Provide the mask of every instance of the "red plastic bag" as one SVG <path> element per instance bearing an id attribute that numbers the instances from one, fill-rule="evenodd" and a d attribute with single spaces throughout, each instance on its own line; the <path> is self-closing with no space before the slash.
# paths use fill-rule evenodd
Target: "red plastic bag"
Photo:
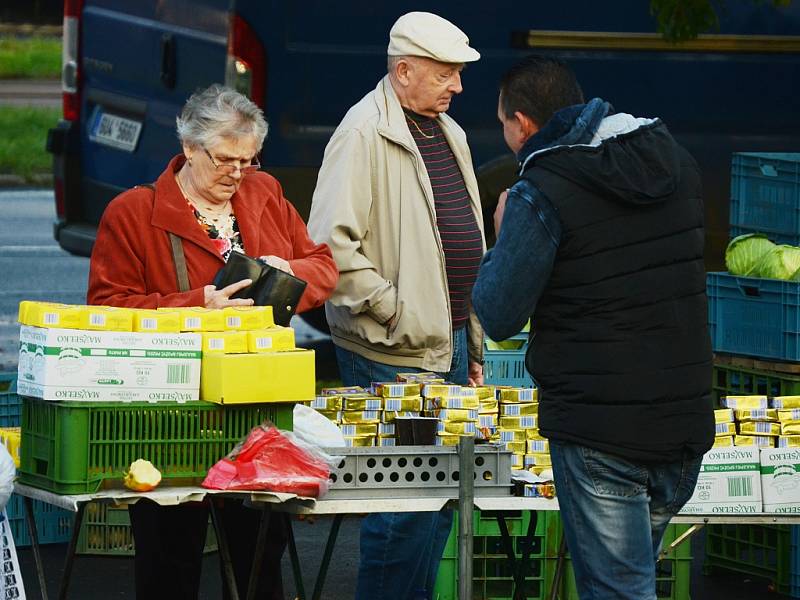
<path id="1" fill-rule="evenodd" d="M 253 429 L 244 442 L 235 448 L 227 457 L 220 460 L 211 468 L 202 484 L 205 488 L 231 490 L 262 490 L 291 493 L 306 497 L 319 497 L 328 491 L 332 457 L 327 457 L 321 452 L 304 445 L 288 433 L 282 432 L 272 425 L 263 425 Z"/>

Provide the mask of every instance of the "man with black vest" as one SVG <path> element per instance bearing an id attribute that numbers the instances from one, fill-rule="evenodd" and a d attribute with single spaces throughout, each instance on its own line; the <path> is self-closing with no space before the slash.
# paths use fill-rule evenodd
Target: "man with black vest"
<path id="1" fill-rule="evenodd" d="M 703 454 L 713 445 L 714 421 L 710 393 L 712 356 L 707 326 L 707 303 L 703 257 L 704 237 L 700 174 L 693 158 L 673 139 L 663 121 L 614 112 L 610 104 L 598 98 L 586 102 L 573 72 L 560 60 L 532 55 L 508 71 L 501 81 L 498 111 L 506 142 L 520 160 L 520 180 L 501 197 L 495 217 L 497 244 L 484 257 L 473 292 L 473 305 L 488 336 L 500 340 L 518 332 L 530 316 L 533 324 L 525 365 L 540 389 L 540 432 L 548 438 L 564 530 L 581 599 L 655 599 L 655 562 L 666 525 L 692 495 Z"/>

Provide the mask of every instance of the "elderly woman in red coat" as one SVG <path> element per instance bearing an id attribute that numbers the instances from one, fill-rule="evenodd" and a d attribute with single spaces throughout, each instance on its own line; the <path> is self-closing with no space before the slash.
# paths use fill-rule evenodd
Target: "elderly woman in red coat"
<path id="1" fill-rule="evenodd" d="M 334 289 L 338 274 L 328 246 L 312 242 L 301 218 L 285 197 L 277 180 L 259 169 L 257 158 L 268 129 L 261 110 L 246 97 L 230 89 L 214 85 L 190 97 L 177 120 L 177 131 L 184 153 L 173 158 L 153 186 L 141 186 L 122 193 L 108 205 L 100 223 L 90 265 L 88 303 L 127 307 L 200 306 L 210 308 L 252 304 L 251 299 L 231 299 L 232 294 L 251 283 L 248 279 L 218 290 L 210 283 L 233 250 L 257 257 L 308 282 L 298 308 L 299 312 L 322 305 Z M 130 510 L 136 549 L 136 599 L 196 600 L 209 510 L 201 502 L 164 508 L 148 501 L 138 501 Z M 246 597 L 250 566 L 260 514 L 233 501 L 225 501 L 222 511 L 240 597 Z M 286 542 L 285 520 L 272 518 L 265 568 L 259 575 L 257 599 L 283 599 L 279 562 Z"/>

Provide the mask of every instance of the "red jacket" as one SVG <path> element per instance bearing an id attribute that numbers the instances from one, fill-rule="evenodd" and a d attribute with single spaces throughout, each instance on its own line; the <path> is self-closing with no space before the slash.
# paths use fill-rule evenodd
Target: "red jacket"
<path id="1" fill-rule="evenodd" d="M 87 299 L 87 304 L 150 308 L 165 306 L 204 306 L 204 286 L 210 284 L 224 261 L 206 233 L 200 226 L 178 187 L 173 175 L 186 159 L 181 155 L 173 158 L 155 183 L 155 191 L 140 186 L 122 193 L 108 205 L 101 220 L 91 258 Z M 246 254 L 253 256 L 274 255 L 288 260 L 295 275 L 308 283 L 298 308 L 299 312 L 322 305 L 332 292 L 337 282 L 338 272 L 327 245 L 314 243 L 308 236 L 306 226 L 293 206 L 284 198 L 280 184 L 269 174 L 261 172 L 246 176 L 231 200 Z M 167 232 L 173 232 L 182 239 L 191 291 L 183 293 L 178 292 L 177 276 Z"/>

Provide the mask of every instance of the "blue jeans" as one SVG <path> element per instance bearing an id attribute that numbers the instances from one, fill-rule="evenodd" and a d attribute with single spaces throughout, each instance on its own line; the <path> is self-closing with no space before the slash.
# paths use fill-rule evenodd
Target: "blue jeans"
<path id="1" fill-rule="evenodd" d="M 702 457 L 687 457 L 676 462 L 654 463 L 637 462 L 580 445 L 551 440 L 550 450 L 564 533 L 571 556 L 580 600 L 656 600 L 655 566 L 664 532 L 670 520 L 691 497 L 697 480 Z"/>
<path id="2" fill-rule="evenodd" d="M 416 600 L 431 599 L 439 565 L 453 523 L 453 511 L 448 509 L 437 512 L 393 513 L 375 513 L 363 518 L 360 537 L 360 561 L 356 596 L 356 600 Z M 372 361 L 337 346 L 336 351 L 342 383 L 346 386 L 359 385 L 365 387 L 377 381 L 395 381 L 398 372 L 417 372 L 421 370 L 408 367 L 397 367 Z M 450 371 L 441 375 L 448 381 L 463 385 L 467 385 L 468 361 L 466 330 L 462 328 L 453 332 L 454 348 Z"/>

